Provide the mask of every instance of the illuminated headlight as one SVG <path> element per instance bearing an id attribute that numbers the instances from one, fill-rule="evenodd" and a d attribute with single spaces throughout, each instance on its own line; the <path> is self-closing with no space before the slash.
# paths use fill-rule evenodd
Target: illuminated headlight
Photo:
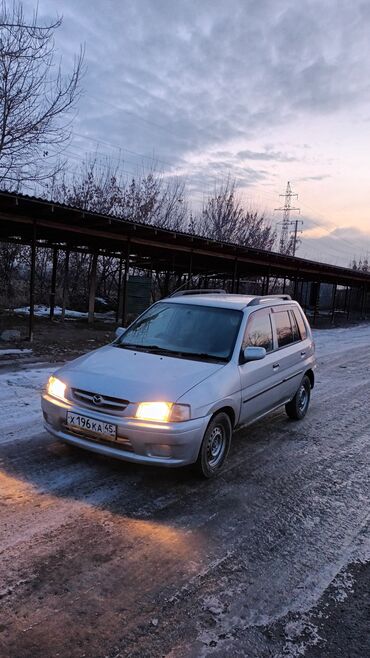
<path id="1" fill-rule="evenodd" d="M 65 397 L 65 392 L 66 386 L 62 381 L 57 378 L 53 376 L 51 376 L 48 381 L 48 385 L 47 388 L 49 395 L 50 395 L 57 398 L 64 399 Z"/>
<path id="2" fill-rule="evenodd" d="M 185 421 L 190 419 L 190 409 L 189 405 L 184 405 L 165 402 L 144 402 L 139 404 L 136 413 L 136 418 L 143 420 L 147 420 L 165 422 L 171 421 L 172 422 L 178 422 Z"/>

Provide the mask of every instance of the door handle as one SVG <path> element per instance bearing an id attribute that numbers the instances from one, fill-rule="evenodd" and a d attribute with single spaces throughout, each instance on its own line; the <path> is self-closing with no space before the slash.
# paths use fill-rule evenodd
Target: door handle
<path id="1" fill-rule="evenodd" d="M 273 363 L 273 369 L 276 370 L 280 367 L 280 364 L 279 363 L 275 363 L 274 365 Z"/>
<path id="2" fill-rule="evenodd" d="M 306 351 L 301 351 L 301 357 L 304 357 L 306 355 Z"/>

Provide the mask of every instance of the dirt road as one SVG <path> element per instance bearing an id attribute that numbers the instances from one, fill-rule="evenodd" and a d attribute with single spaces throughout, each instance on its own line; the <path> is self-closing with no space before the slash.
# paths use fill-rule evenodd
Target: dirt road
<path id="1" fill-rule="evenodd" d="M 200 657 L 249 657 L 364 658 L 370 655 L 370 607 L 368 591 L 370 555 L 369 507 L 370 497 L 370 327 L 316 332 L 319 366 L 310 412 L 302 423 L 293 423 L 281 411 L 250 428 L 236 433 L 228 467 L 222 478 L 212 482 L 198 480 L 191 470 L 169 471 L 116 462 L 60 444 L 42 430 L 38 390 L 49 374 L 49 369 L 32 367 L 0 374 L 0 657 L 7 658 Z"/>

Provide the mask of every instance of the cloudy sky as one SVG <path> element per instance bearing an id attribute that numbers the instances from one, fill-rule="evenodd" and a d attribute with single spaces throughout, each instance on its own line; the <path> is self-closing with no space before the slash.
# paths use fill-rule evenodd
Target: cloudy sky
<path id="1" fill-rule="evenodd" d="M 127 176 L 152 166 L 166 173 L 184 176 L 195 208 L 229 175 L 235 178 L 246 205 L 266 211 L 277 222 L 279 213 L 274 213 L 288 180 L 299 197 L 297 202 L 305 225 L 299 255 L 346 265 L 352 256 L 365 257 L 370 249 L 370 2 L 362 0 L 65 0 L 38 0 L 40 19 L 64 15 L 56 40 L 66 71 L 81 43 L 86 47 L 84 89 L 74 126 L 74 137 L 68 153 L 72 167 L 90 150 L 121 159 Z M 29 11 L 35 4 L 26 0 L 25 7 Z"/>

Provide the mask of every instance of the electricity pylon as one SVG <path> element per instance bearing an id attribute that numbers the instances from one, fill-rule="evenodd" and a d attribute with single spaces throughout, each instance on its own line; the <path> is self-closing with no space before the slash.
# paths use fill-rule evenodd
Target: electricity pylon
<path id="1" fill-rule="evenodd" d="M 295 255 L 299 240 L 298 239 L 298 228 L 299 224 L 303 225 L 303 220 L 291 220 L 290 215 L 291 211 L 300 213 L 300 209 L 291 206 L 291 202 L 292 198 L 298 198 L 298 194 L 292 192 L 290 182 L 288 181 L 285 194 L 280 194 L 279 197 L 284 197 L 285 201 L 284 206 L 279 208 L 275 208 L 275 211 L 279 211 L 283 212 L 283 217 L 282 221 L 277 223 L 282 226 L 280 236 L 279 249 L 280 253 L 287 254 L 291 252 L 293 256 Z M 292 237 L 290 234 L 291 227 L 294 227 L 294 232 Z"/>

